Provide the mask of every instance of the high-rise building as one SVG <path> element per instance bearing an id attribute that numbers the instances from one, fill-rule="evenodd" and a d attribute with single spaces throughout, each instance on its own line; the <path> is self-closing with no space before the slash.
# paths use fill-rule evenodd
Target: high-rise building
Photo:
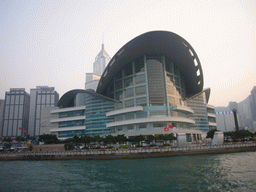
<path id="1" fill-rule="evenodd" d="M 54 89 L 54 87 L 42 86 L 38 86 L 34 89 L 31 89 L 30 92 L 30 102 L 29 121 L 29 125 L 28 134 L 31 136 L 38 136 L 40 135 L 41 123 L 41 114 L 42 108 L 52 106 L 57 106 L 58 101 L 59 99 L 59 95 Z"/>
<path id="2" fill-rule="evenodd" d="M 252 90 L 250 95 L 245 99 L 239 103 L 235 102 L 229 102 L 229 105 L 226 107 L 215 107 L 216 111 L 217 129 L 219 130 L 223 130 L 234 131 L 234 118 L 232 112 L 233 109 L 236 109 L 237 113 L 239 130 L 240 129 L 247 129 L 252 132 L 256 132 L 256 85 Z M 229 129 L 225 129 L 225 127 L 227 128 Z"/>
<path id="3" fill-rule="evenodd" d="M 2 137 L 9 136 L 25 136 L 27 135 L 28 127 L 29 113 L 30 99 L 30 95 L 26 92 L 24 88 L 13 88 L 9 90 L 11 91 L 5 93 L 4 113 L 3 122 Z"/>
<path id="4" fill-rule="evenodd" d="M 0 138 L 2 135 L 2 127 L 3 121 L 4 107 L 4 100 L 0 99 Z"/>
<path id="5" fill-rule="evenodd" d="M 102 44 L 102 48 L 98 55 L 96 56 L 95 61 L 93 64 L 93 73 L 99 76 L 101 76 L 103 72 L 105 69 L 105 68 L 108 64 L 111 58 L 110 57 L 107 53 L 104 48 L 104 44 Z"/>
<path id="6" fill-rule="evenodd" d="M 111 58 L 110 57 L 107 53 L 104 48 L 104 44 L 102 44 L 102 48 L 101 50 L 98 54 L 95 59 L 95 62 L 93 64 L 93 73 L 86 73 L 86 78 L 85 89 L 91 89 L 96 90 L 98 83 L 103 72 L 105 68 L 108 64 Z"/>

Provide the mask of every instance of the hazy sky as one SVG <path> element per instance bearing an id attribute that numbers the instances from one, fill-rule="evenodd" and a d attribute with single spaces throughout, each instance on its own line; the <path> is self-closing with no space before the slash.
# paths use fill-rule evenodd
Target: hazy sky
<path id="1" fill-rule="evenodd" d="M 157 1 L 149 0 L 130 0 L 126 1 L 116 0 L 103 1 L 95 0 L 6 0 L 0 0 L 0 99 L 4 99 L 5 92 L 13 88 L 25 88 L 28 93 L 32 87 L 47 85 L 54 87 L 61 97 L 65 92 L 74 89 L 83 89 L 85 81 L 85 72 L 92 72 L 92 65 L 101 47 L 103 33 L 106 52 L 112 57 L 126 43 L 140 34 L 154 30 L 166 30 L 176 33 L 188 41 L 195 50 L 201 62 L 204 78 L 204 88 L 211 87 L 210 104 L 217 106 L 227 106 L 230 101 L 240 102 L 245 99 L 256 84 L 256 0 L 239 0 L 235 1 L 227 0 L 198 1 L 166 0 Z"/>

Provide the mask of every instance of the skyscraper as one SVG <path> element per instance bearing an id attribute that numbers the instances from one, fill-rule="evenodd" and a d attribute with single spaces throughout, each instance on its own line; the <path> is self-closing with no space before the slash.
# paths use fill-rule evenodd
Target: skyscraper
<path id="1" fill-rule="evenodd" d="M 2 135 L 2 128 L 3 120 L 4 106 L 4 100 L 0 99 L 0 138 Z"/>
<path id="2" fill-rule="evenodd" d="M 27 135 L 28 125 L 29 115 L 30 95 L 26 92 L 24 88 L 13 88 L 9 90 L 11 91 L 5 93 L 4 113 L 3 122 L 2 137 L 8 136 L 25 136 Z"/>
<path id="3" fill-rule="evenodd" d="M 98 55 L 96 56 L 95 61 L 93 64 L 93 73 L 97 75 L 101 76 L 103 72 L 105 69 L 105 68 L 109 62 L 111 58 L 110 57 L 107 53 L 104 48 L 104 44 L 102 44 L 102 48 Z"/>
<path id="4" fill-rule="evenodd" d="M 38 136 L 40 135 L 41 121 L 41 111 L 43 107 L 50 106 L 57 106 L 58 101 L 59 99 L 59 95 L 54 89 L 54 87 L 42 86 L 38 86 L 34 89 L 31 89 L 30 92 L 30 97 L 31 95 L 30 102 L 29 121 L 29 125 L 28 134 L 31 136 Z"/>
<path id="5" fill-rule="evenodd" d="M 104 44 L 102 44 L 102 48 L 101 50 L 98 54 L 95 59 L 95 62 L 93 64 L 93 73 L 86 73 L 86 78 L 85 89 L 91 89 L 96 90 L 98 83 L 103 72 L 105 68 L 108 64 L 111 58 L 110 57 L 107 53 L 104 48 Z"/>

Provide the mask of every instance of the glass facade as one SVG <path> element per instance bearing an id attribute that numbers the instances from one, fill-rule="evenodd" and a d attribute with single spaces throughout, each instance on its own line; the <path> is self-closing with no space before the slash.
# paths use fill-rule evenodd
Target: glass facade
<path id="1" fill-rule="evenodd" d="M 72 130 L 64 131 L 58 131 L 58 137 L 61 138 L 72 137 L 75 135 L 87 135 L 91 136 L 100 135 L 110 134 L 110 129 L 106 127 L 106 124 L 113 121 L 113 117 L 106 117 L 106 113 L 114 109 L 114 101 L 107 98 L 105 98 L 89 93 L 77 93 L 74 103 L 79 103 L 80 106 L 76 109 L 73 106 L 70 111 L 65 110 L 64 112 L 59 112 L 59 119 L 58 128 L 62 129 L 65 128 L 72 128 Z M 73 118 L 78 119 L 80 120 L 68 120 Z M 80 108 L 84 105 L 84 109 Z M 74 129 L 77 127 L 77 130 Z"/>
<path id="2" fill-rule="evenodd" d="M 109 87 L 113 88 L 107 90 L 107 96 L 119 101 L 121 103 L 115 103 L 115 110 L 123 109 L 140 106 L 143 106 L 143 111 L 138 111 L 115 115 L 114 118 L 115 122 L 121 121 L 128 122 L 127 120 L 146 118 L 180 116 L 180 117 L 189 118 L 187 113 L 180 112 L 178 113 L 172 110 L 172 106 L 178 106 L 176 105 L 186 106 L 186 102 L 183 101 L 186 99 L 186 89 L 183 77 L 179 69 L 171 59 L 163 55 L 162 56 L 148 55 L 144 55 L 126 64 L 119 72 L 114 75 L 112 83 Z M 173 124 L 177 122 L 148 122 L 141 124 L 139 123 L 136 125 L 129 124 L 120 126 L 112 127 L 112 132 L 135 131 L 133 130 L 162 128 L 168 124 Z M 175 124 L 181 127 L 188 127 L 187 122 Z"/>
<path id="3" fill-rule="evenodd" d="M 110 129 L 106 127 L 106 124 L 113 121 L 113 117 L 108 117 L 107 118 L 106 113 L 113 110 L 114 106 L 114 105 L 113 101 L 106 100 L 92 96 L 93 95 L 86 94 L 86 100 L 85 98 L 86 104 L 86 112 L 85 110 L 86 119 L 85 123 L 86 129 L 86 135 L 94 136 L 95 135 L 101 135 L 110 134 Z"/>
<path id="4" fill-rule="evenodd" d="M 207 111 L 207 106 L 205 92 L 204 92 L 199 95 L 187 101 L 187 105 L 194 110 L 194 114 L 191 114 L 190 116 L 194 121 L 195 119 L 195 125 L 192 125 L 191 128 L 194 129 L 204 131 L 209 131 L 209 125 Z"/>
<path id="5" fill-rule="evenodd" d="M 28 125 L 29 116 L 30 98 L 29 94 L 24 90 L 26 89 L 12 89 L 8 92 L 6 92 L 5 97 L 5 101 L 4 108 L 2 136 L 4 137 L 7 136 L 25 136 L 27 135 Z M 19 128 L 20 126 L 21 130 Z"/>
<path id="6" fill-rule="evenodd" d="M 42 86 L 38 86 L 34 89 L 31 89 L 30 92 L 31 100 L 30 98 L 30 103 L 29 122 L 29 135 L 34 136 L 38 136 L 40 135 L 41 123 L 41 114 L 42 108 L 49 106 L 57 106 L 57 104 L 59 99 L 59 95 L 55 90 L 54 92 L 54 87 Z"/>

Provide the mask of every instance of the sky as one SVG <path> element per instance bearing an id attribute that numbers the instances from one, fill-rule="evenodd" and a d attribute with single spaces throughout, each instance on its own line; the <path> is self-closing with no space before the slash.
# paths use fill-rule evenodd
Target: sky
<path id="1" fill-rule="evenodd" d="M 179 35 L 189 42 L 196 52 L 202 65 L 204 80 L 204 88 L 211 88 L 211 93 L 209 103 L 215 106 L 227 106 L 230 101 L 242 102 L 248 96 L 256 83 L 256 0 L 210 0 L 206 1 L 200 0 L 123 0 L 65 0 L 0 0 L 0 99 L 4 99 L 6 92 L 13 88 L 24 88 L 29 93 L 31 89 L 37 86 L 47 86 L 54 87 L 61 97 L 64 93 L 73 89 L 84 89 L 85 73 L 91 73 L 95 58 L 101 49 L 101 45 L 104 41 L 105 49 L 111 58 L 121 47 L 132 39 L 148 31 L 161 30 L 173 32 Z"/>

